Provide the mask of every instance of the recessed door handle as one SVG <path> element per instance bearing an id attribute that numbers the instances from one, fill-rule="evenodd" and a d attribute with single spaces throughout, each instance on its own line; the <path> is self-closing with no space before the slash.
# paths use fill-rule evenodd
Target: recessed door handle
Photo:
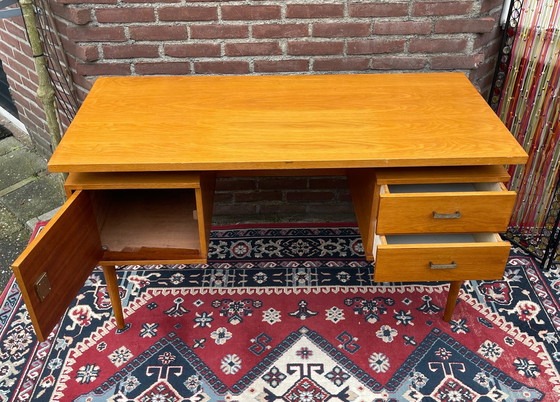
<path id="1" fill-rule="evenodd" d="M 462 216 L 459 210 L 453 213 L 445 214 L 439 213 L 435 211 L 433 211 L 433 218 L 436 219 L 458 219 Z"/>
<path id="2" fill-rule="evenodd" d="M 453 269 L 457 268 L 457 263 L 453 261 L 449 264 L 435 264 L 430 261 L 429 263 L 430 269 Z"/>

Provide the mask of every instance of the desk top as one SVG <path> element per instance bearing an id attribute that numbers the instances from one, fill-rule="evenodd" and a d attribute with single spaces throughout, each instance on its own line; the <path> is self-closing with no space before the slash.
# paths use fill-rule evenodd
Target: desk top
<path id="1" fill-rule="evenodd" d="M 528 156 L 465 76 L 460 73 L 422 73 L 412 74 L 241 76 L 109 77 L 97 80 L 48 164 L 53 172 L 107 171 L 240 170 L 422 166 L 490 165 L 524 163 Z"/>

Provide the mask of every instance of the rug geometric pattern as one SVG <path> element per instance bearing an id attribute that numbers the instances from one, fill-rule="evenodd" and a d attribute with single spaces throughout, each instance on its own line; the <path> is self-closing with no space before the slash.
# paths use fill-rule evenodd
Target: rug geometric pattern
<path id="1" fill-rule="evenodd" d="M 125 330 L 116 329 L 101 270 L 94 271 L 63 319 L 46 341 L 38 344 L 16 283 L 8 285 L 0 308 L 0 400 L 149 401 L 560 401 L 559 305 L 560 281 L 557 271 L 541 272 L 531 258 L 513 249 L 503 280 L 464 283 L 451 323 L 441 321 L 447 293 L 447 283 L 371 283 L 373 265 L 362 258 L 362 247 L 356 227 L 349 226 L 265 226 L 220 227 L 212 231 L 209 264 L 181 266 L 130 266 L 118 271 L 126 325 Z"/>

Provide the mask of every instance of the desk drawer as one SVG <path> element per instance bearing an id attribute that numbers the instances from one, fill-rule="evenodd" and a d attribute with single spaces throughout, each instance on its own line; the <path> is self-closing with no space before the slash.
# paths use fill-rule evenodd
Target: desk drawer
<path id="1" fill-rule="evenodd" d="M 450 184 L 433 183 L 429 184 L 400 184 L 396 185 L 386 184 L 380 186 L 380 198 L 377 222 L 376 233 L 381 234 L 448 233 L 483 232 L 500 232 L 506 230 L 514 205 L 516 193 L 512 191 L 508 191 L 502 183 L 454 183 Z"/>
<path id="2" fill-rule="evenodd" d="M 472 234 L 418 235 L 394 235 L 388 236 L 376 235 L 374 243 L 375 266 L 374 280 L 378 282 L 426 281 L 488 280 L 502 278 L 510 249 L 510 243 L 501 240 L 497 234 L 485 233 Z"/>

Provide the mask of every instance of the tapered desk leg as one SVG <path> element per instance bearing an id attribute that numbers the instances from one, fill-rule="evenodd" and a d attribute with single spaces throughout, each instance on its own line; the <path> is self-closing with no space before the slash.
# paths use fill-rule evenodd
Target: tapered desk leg
<path id="1" fill-rule="evenodd" d="M 116 266 L 102 266 L 107 286 L 107 288 L 111 302 L 114 315 L 116 320 L 117 326 L 119 329 L 123 329 L 125 325 L 124 320 L 121 301 L 119 293 L 118 284 L 116 273 Z"/>
<path id="2" fill-rule="evenodd" d="M 452 281 L 450 284 L 447 301 L 443 319 L 444 321 L 449 322 L 451 319 L 455 306 L 461 286 L 463 281 Z"/>

